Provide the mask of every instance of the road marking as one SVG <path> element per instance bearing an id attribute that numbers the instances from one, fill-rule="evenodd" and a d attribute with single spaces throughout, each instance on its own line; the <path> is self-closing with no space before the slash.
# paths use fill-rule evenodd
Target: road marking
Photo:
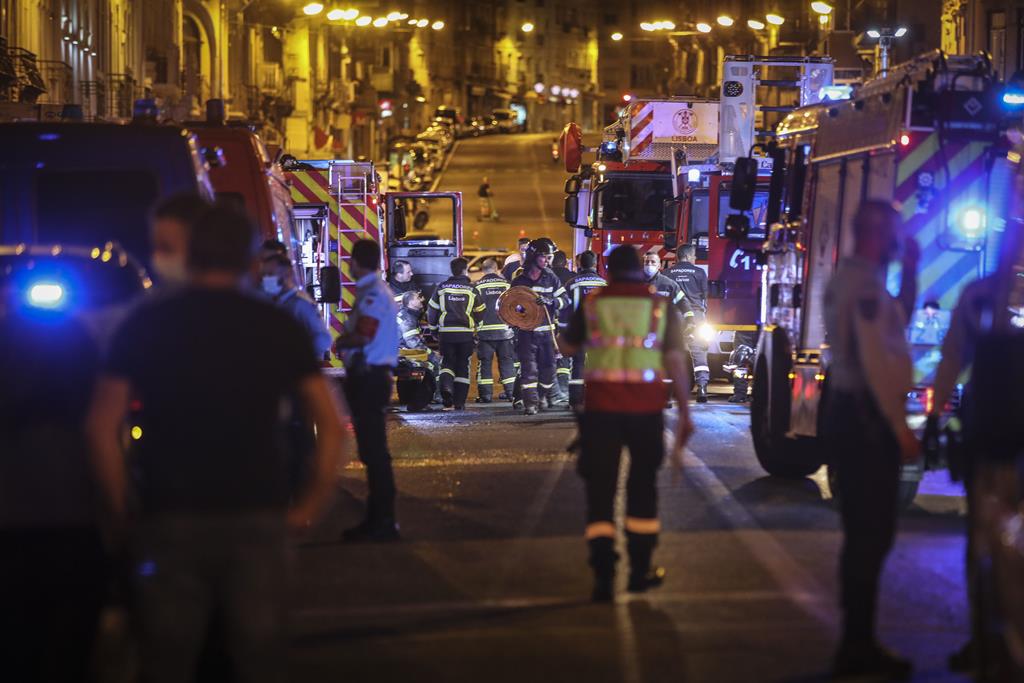
<path id="1" fill-rule="evenodd" d="M 799 606 L 809 615 L 826 627 L 834 628 L 838 621 L 838 615 L 833 600 L 826 600 L 829 592 L 789 554 L 783 545 L 769 532 L 764 529 L 753 515 L 736 499 L 728 488 L 700 458 L 687 447 L 684 451 L 684 475 L 702 490 L 718 513 L 724 516 L 733 528 L 732 532 L 754 558 L 769 574 L 791 602 Z M 669 453 L 674 444 L 674 430 L 666 424 L 666 448 Z M 805 599 L 808 595 L 814 598 L 811 602 Z"/>
<path id="2" fill-rule="evenodd" d="M 430 192 L 436 192 L 443 176 L 446 172 L 460 145 L 463 140 L 456 140 L 452 148 L 446 157 L 441 169 L 431 185 Z"/>

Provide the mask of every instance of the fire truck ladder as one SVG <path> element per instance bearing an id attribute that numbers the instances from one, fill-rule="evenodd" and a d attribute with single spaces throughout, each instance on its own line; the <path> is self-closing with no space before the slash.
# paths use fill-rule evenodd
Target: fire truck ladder
<path id="1" fill-rule="evenodd" d="M 351 246 L 357 240 L 370 237 L 369 211 L 376 211 L 375 205 L 371 205 L 369 173 L 373 172 L 372 168 L 364 168 L 358 164 L 330 164 L 330 178 L 331 194 L 337 199 L 338 217 L 338 240 L 337 244 L 339 263 L 349 260 Z M 355 283 L 352 278 L 342 277 L 342 288 L 351 290 L 352 295 L 349 299 L 354 301 Z M 339 311 L 348 314 L 352 309 L 343 296 L 339 306 Z"/>
<path id="2" fill-rule="evenodd" d="M 720 98 L 721 115 L 720 124 L 720 162 L 734 162 L 736 158 L 748 155 L 757 135 L 773 136 L 774 126 L 768 123 L 766 115 L 787 113 L 799 107 L 817 103 L 823 99 L 823 89 L 832 84 L 834 61 L 831 57 L 804 57 L 734 55 L 725 57 Z M 758 99 L 758 88 L 773 88 L 775 103 L 764 103 L 762 98 Z M 794 89 L 798 91 L 794 101 L 783 103 L 783 92 Z M 796 73 L 796 78 L 769 78 L 781 70 L 790 74 Z"/>

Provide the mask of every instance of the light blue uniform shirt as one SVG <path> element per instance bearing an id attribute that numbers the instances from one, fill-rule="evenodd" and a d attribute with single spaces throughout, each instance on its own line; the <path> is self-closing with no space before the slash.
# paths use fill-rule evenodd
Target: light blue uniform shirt
<path id="1" fill-rule="evenodd" d="M 364 276 L 356 282 L 356 297 L 353 309 L 345 323 L 346 333 L 357 331 L 359 318 L 371 318 L 377 321 L 377 328 L 374 337 L 364 346 L 345 350 L 344 357 L 346 364 L 350 363 L 351 356 L 358 353 L 364 354 L 366 364 L 373 366 L 380 365 L 393 367 L 397 365 L 400 334 L 397 319 L 398 308 L 393 299 L 393 293 L 378 273 L 374 272 Z"/>
<path id="2" fill-rule="evenodd" d="M 277 304 L 292 314 L 302 325 L 307 331 L 312 339 L 317 359 L 321 361 L 331 346 L 331 336 L 321 317 L 319 310 L 314 303 L 297 287 L 283 293 L 275 300 Z"/>

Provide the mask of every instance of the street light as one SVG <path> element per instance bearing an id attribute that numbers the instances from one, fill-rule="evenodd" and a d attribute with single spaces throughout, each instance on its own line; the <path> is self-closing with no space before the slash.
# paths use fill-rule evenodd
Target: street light
<path id="1" fill-rule="evenodd" d="M 871 38 L 878 40 L 876 64 L 878 69 L 878 75 L 883 76 L 888 72 L 893 39 L 902 37 L 906 35 L 908 31 L 905 27 L 899 27 L 895 29 L 888 27 L 883 27 L 878 29 L 870 29 L 866 31 L 866 35 Z"/>
<path id="2" fill-rule="evenodd" d="M 820 14 L 818 18 L 819 24 L 823 26 L 827 26 L 831 17 L 827 14 Z"/>
<path id="3" fill-rule="evenodd" d="M 561 86 L 557 85 L 553 85 L 550 87 L 550 91 L 553 95 L 557 96 L 561 94 Z"/>
<path id="4" fill-rule="evenodd" d="M 316 2 L 312 2 L 307 4 L 303 7 L 303 11 L 305 15 L 312 16 L 317 15 L 323 11 L 324 7 L 323 3 Z"/>
<path id="5" fill-rule="evenodd" d="M 418 28 L 424 28 L 428 26 L 429 24 L 429 20 L 427 19 L 419 19 L 416 24 Z"/>
<path id="6" fill-rule="evenodd" d="M 822 0 L 817 0 L 811 3 L 811 9 L 815 12 L 822 15 L 826 15 L 830 14 L 833 10 L 832 6 L 826 2 Z"/>
<path id="7" fill-rule="evenodd" d="M 525 33 L 529 33 L 533 31 L 535 27 L 533 23 L 529 22 L 522 23 L 521 30 Z"/>
<path id="8" fill-rule="evenodd" d="M 904 36 L 908 31 L 909 30 L 905 27 L 900 27 L 895 31 L 894 36 L 896 38 L 900 38 Z"/>
<path id="9" fill-rule="evenodd" d="M 703 22 L 699 22 L 695 25 L 697 30 L 702 33 L 709 33 L 712 31 L 712 27 L 710 24 Z"/>
<path id="10" fill-rule="evenodd" d="M 386 17 L 388 21 L 399 21 L 402 17 L 402 12 L 394 11 L 389 13 Z"/>
<path id="11" fill-rule="evenodd" d="M 775 14 L 766 14 L 766 21 L 770 24 L 774 26 L 780 26 L 784 24 L 785 20 L 782 16 Z"/>
<path id="12" fill-rule="evenodd" d="M 374 19 L 372 23 L 374 27 L 381 28 L 388 24 L 388 19 L 385 17 L 379 17 Z"/>
<path id="13" fill-rule="evenodd" d="M 335 8 L 331 10 L 327 13 L 326 18 L 330 21 L 337 21 L 342 20 L 343 10 Z"/>
<path id="14" fill-rule="evenodd" d="M 341 18 L 346 21 L 353 21 L 357 19 L 360 15 L 360 11 L 356 9 L 347 9 L 342 12 Z"/>
<path id="15" fill-rule="evenodd" d="M 615 32 L 610 35 L 611 40 L 617 42 L 622 40 L 624 35 L 620 32 Z"/>
<path id="16" fill-rule="evenodd" d="M 765 23 L 755 19 L 748 19 L 747 22 L 748 27 L 754 30 L 762 30 L 766 27 Z"/>
<path id="17" fill-rule="evenodd" d="M 727 15 L 720 15 L 716 20 L 718 24 L 724 27 L 731 27 L 735 23 L 734 19 Z"/>
<path id="18" fill-rule="evenodd" d="M 579 95 L 579 90 L 575 88 L 574 88 L 569 91 L 569 95 L 572 99 L 576 99 Z"/>
<path id="19" fill-rule="evenodd" d="M 357 26 L 363 27 L 367 26 L 371 24 L 373 20 L 369 15 L 362 15 L 357 18 L 355 22 Z"/>
<path id="20" fill-rule="evenodd" d="M 675 30 L 676 26 L 673 21 L 664 21 L 658 22 L 660 29 L 672 31 Z"/>
<path id="21" fill-rule="evenodd" d="M 640 28 L 644 31 L 650 32 L 656 30 L 654 23 L 644 22 L 640 24 Z"/>
<path id="22" fill-rule="evenodd" d="M 537 94 L 541 94 L 545 91 L 545 86 L 542 82 L 538 82 L 534 84 L 533 89 Z"/>
<path id="23" fill-rule="evenodd" d="M 442 30 L 445 26 L 445 22 L 439 20 L 434 22 L 433 23 L 431 27 L 434 30 Z"/>

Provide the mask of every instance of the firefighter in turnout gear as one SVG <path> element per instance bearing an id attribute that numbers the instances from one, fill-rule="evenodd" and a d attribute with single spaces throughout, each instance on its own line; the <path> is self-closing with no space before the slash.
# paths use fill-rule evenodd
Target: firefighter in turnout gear
<path id="1" fill-rule="evenodd" d="M 903 241 L 902 288 L 898 300 L 886 291 L 886 270 L 901 247 L 901 216 L 886 202 L 868 199 L 860 207 L 853 221 L 854 254 L 841 260 L 824 294 L 825 327 L 832 357 L 828 369 L 829 389 L 822 407 L 820 434 L 835 459 L 844 541 L 840 557 L 841 606 L 843 611 L 843 637 L 833 665 L 835 677 L 875 675 L 897 680 L 910 679 L 911 663 L 888 652 L 876 642 L 876 604 L 883 565 L 895 539 L 901 463 L 918 459 L 921 445 L 906 423 L 906 398 L 913 381 L 913 366 L 906 340 L 907 314 L 913 310 L 919 250 L 913 240 Z"/>
<path id="2" fill-rule="evenodd" d="M 681 463 L 682 449 L 693 430 L 686 397 L 688 388 L 682 321 L 677 308 L 652 291 L 641 268 L 639 256 L 634 248 L 625 244 L 613 250 L 608 259 L 609 284 L 588 294 L 559 343 L 563 353 L 571 355 L 587 350 L 585 377 L 588 387 L 580 423 L 580 455 L 577 468 L 586 485 L 587 515 L 586 537 L 595 581 L 592 599 L 601 603 L 612 599 L 616 563 L 614 510 L 622 446 L 630 448 L 625 527 L 630 570 L 628 590 L 640 593 L 661 584 L 665 571 L 651 564 L 660 529 L 657 511 L 656 475 L 665 455 L 663 409 L 669 397 L 665 379 L 670 379 L 680 407 L 671 458 L 674 465 Z"/>
<path id="3" fill-rule="evenodd" d="M 571 376 L 572 358 L 565 356 L 560 356 L 556 363 L 556 384 L 547 395 L 549 406 L 564 405 L 568 404 L 569 388 L 569 383 Z M 565 287 L 574 274 L 568 267 L 568 261 L 565 251 L 557 250 L 552 259 L 551 268 Z M 572 310 L 568 307 L 564 307 L 559 313 L 559 318 L 557 322 L 557 330 L 560 334 L 566 329 Z"/>
<path id="4" fill-rule="evenodd" d="M 428 364 L 436 388 L 439 382 L 440 359 L 437 353 L 429 349 L 423 337 L 420 322 L 423 316 L 424 302 L 422 294 L 418 291 L 414 290 L 405 293 L 402 297 L 401 306 L 398 315 L 398 320 L 400 337 L 399 342 L 399 349 L 419 350 L 428 352 Z"/>
<path id="5" fill-rule="evenodd" d="M 406 292 L 419 290 L 419 286 L 413 281 L 413 270 L 409 262 L 402 260 L 397 260 L 393 263 L 392 270 L 392 276 L 388 279 L 388 284 L 392 291 L 395 302 L 400 306 L 402 305 L 402 297 Z"/>
<path id="6" fill-rule="evenodd" d="M 512 329 L 498 316 L 497 300 L 510 286 L 509 282 L 498 273 L 498 265 L 495 260 L 488 258 L 482 263 L 483 277 L 475 283 L 480 299 L 485 308 L 481 322 L 477 329 L 477 351 L 479 364 L 477 381 L 478 391 L 478 402 L 487 403 L 492 402 L 494 385 L 493 368 L 493 360 L 497 356 L 499 368 L 500 381 L 504 388 L 503 394 L 508 400 L 512 399 L 514 384 L 516 379 L 515 358 Z"/>
<path id="7" fill-rule="evenodd" d="M 597 256 L 593 251 L 585 251 L 577 257 L 578 272 L 565 285 L 570 302 L 569 311 L 565 317 L 567 330 L 573 312 L 578 311 L 587 294 L 595 289 L 606 286 L 606 280 L 596 272 Z M 574 412 L 582 411 L 584 395 L 584 378 L 585 352 L 581 350 L 571 357 L 571 376 L 569 382 L 569 404 Z"/>
<path id="8" fill-rule="evenodd" d="M 447 408 L 464 409 L 470 386 L 470 362 L 474 348 L 474 335 L 478 321 L 483 315 L 485 308 L 474 285 L 466 274 L 468 263 L 466 259 L 459 257 L 450 262 L 452 277 L 438 285 L 430 301 L 428 312 L 428 321 L 431 327 L 438 330 L 442 360 L 442 369 L 440 373 L 440 386 L 443 404 Z"/>
<path id="9" fill-rule="evenodd" d="M 688 348 L 693 366 L 694 380 L 697 386 L 697 401 L 702 403 L 707 401 L 707 387 L 710 377 L 710 367 L 708 361 L 708 345 L 695 334 L 698 327 L 705 322 L 707 309 L 708 281 L 706 272 L 696 264 L 696 248 L 692 245 L 682 245 L 677 251 L 677 262 L 665 272 L 666 276 L 678 285 L 683 294 L 686 305 L 684 312 L 688 326 Z"/>
<path id="10" fill-rule="evenodd" d="M 545 323 L 532 330 L 519 329 L 517 333 L 517 357 L 520 363 L 520 388 L 525 414 L 530 415 L 536 414 L 540 405 L 540 397 L 547 394 L 555 382 L 556 363 L 555 328 L 559 311 L 569 303 L 562 283 L 548 267 L 549 262 L 555 251 L 551 240 L 543 238 L 531 242 L 526 251 L 523 266 L 512 281 L 511 286 L 524 286 L 534 291 L 546 311 L 547 319 Z"/>

